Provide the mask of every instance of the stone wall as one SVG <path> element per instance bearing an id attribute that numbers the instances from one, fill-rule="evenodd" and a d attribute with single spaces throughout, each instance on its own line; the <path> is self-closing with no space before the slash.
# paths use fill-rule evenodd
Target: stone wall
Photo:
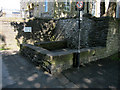
<path id="1" fill-rule="evenodd" d="M 119 29 L 120 20 L 118 19 L 113 18 L 109 17 L 103 17 L 99 18 L 91 17 L 86 17 L 86 15 L 83 19 L 83 22 L 81 23 L 80 44 L 81 48 L 90 48 L 95 47 L 97 48 L 80 54 L 81 62 L 86 63 L 88 63 L 92 61 L 96 61 L 96 60 L 104 58 L 116 53 L 118 53 L 118 51 L 120 47 L 119 39 L 120 37 L 120 27 Z M 59 37 L 55 39 L 57 40 L 58 38 L 60 39 L 62 39 L 64 37 L 68 42 L 68 47 L 73 49 L 78 48 L 78 23 L 76 19 L 67 19 L 65 20 L 59 20 L 59 26 L 57 28 L 57 32 L 60 34 Z M 101 47 L 103 48 L 98 48 Z"/>
<path id="2" fill-rule="evenodd" d="M 13 23 L 12 26 L 13 24 L 16 28 L 16 30 L 18 33 L 16 37 L 16 38 L 18 41 L 18 43 L 23 43 L 34 44 L 35 42 L 50 41 L 56 41 L 67 40 L 67 44 L 69 48 L 73 48 L 74 49 L 78 48 L 78 35 L 80 30 L 78 30 L 78 19 L 52 19 L 54 20 L 48 19 L 33 19 L 35 20 L 30 20 L 24 24 L 26 25 L 24 26 L 32 27 L 32 31 L 31 33 L 27 33 L 23 32 L 23 23 L 17 24 L 19 23 Z M 107 43 L 111 42 L 111 40 L 116 38 L 117 39 L 118 37 L 119 20 L 118 20 L 114 18 L 107 17 L 97 18 L 89 16 L 84 15 L 83 20 L 81 23 L 80 42 L 80 44 L 81 48 L 92 47 L 96 47 L 101 46 L 106 47 L 110 44 Z M 116 43 L 119 41 L 117 40 L 118 41 L 114 42 Z M 118 46 L 117 44 L 116 47 Z M 113 42 L 112 44 L 114 44 Z"/>
<path id="3" fill-rule="evenodd" d="M 110 43 L 112 39 L 116 39 L 116 42 L 114 43 L 118 43 L 119 21 L 118 19 L 107 17 L 98 18 L 92 17 L 84 17 L 82 22 L 81 25 L 80 40 L 81 48 L 90 47 L 95 47 L 100 46 L 107 47 L 108 43 Z M 57 28 L 57 33 L 59 33 L 59 37 L 55 37 L 57 41 L 57 38 L 59 38 L 59 39 L 63 37 L 68 40 L 68 46 L 70 46 L 72 48 L 77 48 L 78 42 L 78 23 L 76 19 L 68 19 L 64 20 L 59 20 L 59 26 Z M 116 47 L 118 46 L 117 44 Z"/>
<path id="4" fill-rule="evenodd" d="M 41 19 L 35 18 L 35 19 L 27 21 L 28 22 L 22 22 L 20 23 L 16 22 L 12 22 L 11 25 L 14 26 L 15 30 L 15 32 L 17 32 L 16 38 L 18 42 L 18 45 L 24 43 L 30 44 L 34 44 L 36 42 L 49 41 L 53 41 L 51 40 L 55 37 L 53 37 L 57 22 L 57 20 L 45 19 Z M 24 26 L 27 27 L 32 27 L 32 32 L 24 32 L 23 30 Z"/>
<path id="5" fill-rule="evenodd" d="M 53 33 L 51 39 L 47 40 L 56 41 L 67 40 L 67 49 L 63 49 L 65 50 L 61 51 L 64 47 L 60 48 L 60 47 L 66 45 L 62 43 L 61 45 L 57 47 L 57 50 L 53 48 L 49 48 L 56 45 L 59 43 L 53 45 L 53 43 L 52 42 L 42 42 L 42 45 L 37 45 L 37 47 L 34 45 L 25 44 L 27 45 L 21 45 L 21 50 L 22 54 L 29 58 L 29 60 L 30 60 L 37 63 L 38 65 L 41 61 L 42 64 L 40 65 L 50 72 L 55 73 L 55 74 L 72 67 L 73 63 L 74 54 L 77 53 L 77 49 L 75 49 L 78 45 L 78 23 L 76 19 L 60 19 L 58 20 L 54 20 L 52 21 L 56 21 L 54 31 L 54 35 Z M 81 44 L 80 44 L 82 49 L 80 49 L 80 63 L 86 64 L 87 63 L 105 58 L 112 55 L 116 53 L 118 53 L 118 49 L 120 48 L 119 41 L 119 37 L 120 35 L 119 30 L 120 32 L 119 24 L 119 20 L 115 19 L 116 18 L 105 17 L 101 18 L 89 17 L 84 16 L 83 21 L 81 24 L 81 33 L 80 40 Z M 36 24 L 35 22 L 34 24 L 29 24 L 29 25 L 33 26 L 35 26 L 41 23 Z M 28 35 L 32 35 L 37 38 L 37 35 L 33 34 L 32 33 Z M 47 25 L 51 20 L 48 22 L 47 20 L 46 23 Z M 40 29 L 37 31 L 36 31 L 37 33 Z M 46 41 L 45 39 L 42 41 Z M 46 64 L 46 60 L 48 60 L 47 62 Z M 43 24 L 42 24 L 43 26 L 45 25 Z M 35 30 L 36 26 L 35 28 L 33 27 Z M 22 34 L 27 34 L 25 33 L 24 33 Z M 50 47 L 48 48 L 45 47 Z M 44 53 L 42 52 L 45 51 Z M 67 55 L 66 53 L 67 51 Z"/>

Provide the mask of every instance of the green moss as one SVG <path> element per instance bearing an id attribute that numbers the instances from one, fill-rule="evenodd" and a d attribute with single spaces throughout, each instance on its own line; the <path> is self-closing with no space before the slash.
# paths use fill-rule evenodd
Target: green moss
<path id="1" fill-rule="evenodd" d="M 91 51 L 87 51 L 80 53 L 80 57 L 83 58 L 87 56 L 89 57 L 90 56 L 94 55 L 96 53 L 95 50 L 89 50 Z"/>
<path id="2" fill-rule="evenodd" d="M 119 53 L 115 54 L 109 57 L 111 60 L 119 60 L 120 62 L 120 56 L 119 58 L 118 54 Z"/>
<path id="3" fill-rule="evenodd" d="M 55 66 L 62 64 L 64 65 L 65 64 L 70 64 L 72 62 L 73 58 L 73 54 L 69 54 L 67 55 L 57 56 L 53 57 L 53 60 L 51 62 L 55 64 Z"/>
<path id="4" fill-rule="evenodd" d="M 81 59 L 82 58 L 86 56 L 89 56 L 87 55 L 91 52 L 84 52 L 80 53 L 80 55 Z"/>

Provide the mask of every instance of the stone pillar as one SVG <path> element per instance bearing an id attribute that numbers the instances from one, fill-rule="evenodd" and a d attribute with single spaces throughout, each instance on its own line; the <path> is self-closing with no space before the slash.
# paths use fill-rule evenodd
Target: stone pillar
<path id="1" fill-rule="evenodd" d="M 96 17 L 100 17 L 100 4 L 101 0 L 96 0 L 95 7 L 95 15 Z"/>
<path id="2" fill-rule="evenodd" d="M 84 3 L 84 13 L 87 13 L 87 1 L 85 0 L 84 1 L 85 5 Z"/>
<path id="3" fill-rule="evenodd" d="M 120 0 L 116 0 L 118 1 L 115 3 L 117 3 L 116 14 L 116 18 L 120 18 Z"/>
<path id="4" fill-rule="evenodd" d="M 93 15 L 92 13 L 92 9 L 93 5 L 92 7 L 92 1 L 90 0 L 89 3 L 88 7 L 89 5 L 88 9 L 89 7 L 89 13 Z"/>
<path id="5" fill-rule="evenodd" d="M 109 5 L 110 0 L 105 0 L 105 14 L 107 12 Z"/>
<path id="6" fill-rule="evenodd" d="M 21 11 L 21 17 L 24 18 L 25 18 L 25 10 L 23 8 Z"/>

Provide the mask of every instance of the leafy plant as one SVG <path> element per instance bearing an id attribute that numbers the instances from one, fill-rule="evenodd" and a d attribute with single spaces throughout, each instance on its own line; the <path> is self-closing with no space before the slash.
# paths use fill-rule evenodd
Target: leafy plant
<path id="1" fill-rule="evenodd" d="M 111 56 L 110 57 L 111 60 L 120 60 L 119 53 L 118 53 L 116 54 L 115 54 Z"/>
<path id="2" fill-rule="evenodd" d="M 9 50 L 11 48 L 6 48 L 5 45 L 7 44 L 2 44 L 4 45 L 0 46 L 0 51 L 3 50 Z"/>

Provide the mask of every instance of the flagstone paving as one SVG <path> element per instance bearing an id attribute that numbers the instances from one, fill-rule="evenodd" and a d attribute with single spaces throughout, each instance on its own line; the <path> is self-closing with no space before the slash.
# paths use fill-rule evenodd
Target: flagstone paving
<path id="1" fill-rule="evenodd" d="M 2 60 L 3 66 L 2 70 L 3 70 L 2 74 L 3 88 L 118 88 L 120 84 L 120 62 L 116 60 L 105 59 L 103 60 L 99 60 L 95 62 L 90 63 L 83 67 L 81 67 L 78 69 L 72 68 L 74 69 L 69 69 L 64 71 L 60 74 L 56 76 L 52 76 L 49 74 L 44 72 L 39 68 L 35 66 L 28 60 L 27 60 L 18 53 L 17 51 L 8 50 L 6 51 L 2 51 Z"/>

